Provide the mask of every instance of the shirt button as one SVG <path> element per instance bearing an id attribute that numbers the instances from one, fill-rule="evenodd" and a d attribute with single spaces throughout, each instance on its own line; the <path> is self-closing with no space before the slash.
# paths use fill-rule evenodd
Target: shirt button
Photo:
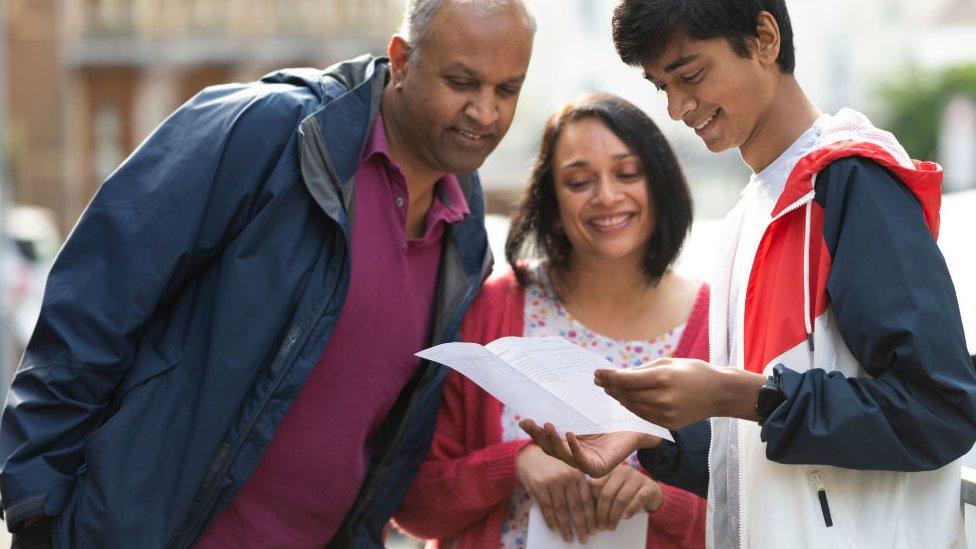
<path id="1" fill-rule="evenodd" d="M 402 196 L 397 196 L 394 201 L 396 206 L 398 207 L 402 207 L 404 203 L 404 200 Z"/>

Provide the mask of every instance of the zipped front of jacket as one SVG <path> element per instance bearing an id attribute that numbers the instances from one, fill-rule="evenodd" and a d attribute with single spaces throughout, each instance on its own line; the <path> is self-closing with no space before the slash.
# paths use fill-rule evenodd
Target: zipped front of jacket
<path id="1" fill-rule="evenodd" d="M 765 228 L 746 285 L 744 302 L 752 304 L 751 312 L 740 306 L 745 313 L 739 348 L 747 353 L 738 360 L 741 367 L 753 372 L 764 373 L 781 359 L 781 352 L 793 352 L 785 364 L 801 371 L 818 367 L 831 371 L 834 364 L 833 349 L 846 349 L 838 333 L 830 327 L 828 313 L 824 312 L 824 282 L 831 263 L 816 260 L 818 249 L 814 247 L 823 245 L 822 228 L 812 228 L 812 220 L 822 218 L 813 214 L 817 172 L 836 159 L 852 156 L 851 151 L 865 152 L 868 147 L 842 142 L 838 147 L 818 149 L 799 163 L 770 221 Z M 737 517 L 739 533 L 738 546 L 745 547 L 757 542 L 748 535 L 761 520 L 750 514 L 763 512 L 745 498 L 757 499 L 760 487 L 746 495 L 743 487 L 759 485 L 761 465 L 766 463 L 762 447 L 754 444 L 755 426 L 749 425 L 748 444 L 739 441 L 740 446 L 728 449 L 728 467 L 733 467 L 733 458 L 741 461 L 738 482 L 738 508 L 717 509 L 713 512 Z M 756 343 L 749 352 L 749 334 L 765 333 L 765 323 L 770 318 L 786 322 L 778 315 L 784 311 L 765 310 L 769 303 L 760 299 L 775 286 L 784 296 L 783 283 L 793 288 L 789 299 L 779 304 L 794 312 L 802 312 L 802 326 L 795 326 L 784 340 L 791 344 L 784 349 Z M 835 522 L 828 493 L 830 476 L 816 469 L 809 480 L 817 510 L 817 525 L 812 531 L 820 532 L 819 528 L 831 528 Z M 775 263 L 767 264 L 766 259 L 780 258 L 773 250 L 794 249 L 797 254 L 789 256 L 788 264 L 798 266 L 787 281 L 779 278 L 774 282 L 761 280 Z M 713 544 L 719 542 L 716 536 L 727 532 L 711 532 Z M 821 350 L 819 364 L 814 361 L 816 350 Z M 840 536 L 835 528 L 824 536 Z M 937 229 L 937 219 L 929 228 Z M 815 336 L 814 328 L 824 331 Z M 771 468 L 765 472 L 775 474 L 775 470 Z M 846 376 L 857 375 L 847 370 Z M 801 317 L 798 313 L 794 318 L 798 322 Z"/>
<path id="2" fill-rule="evenodd" d="M 807 156 L 797 164 L 766 226 L 749 276 L 742 345 L 748 360 L 740 361 L 749 371 L 769 373 L 771 367 L 781 374 L 789 399 L 762 426 L 741 420 L 739 448 L 715 443 L 729 429 L 721 420 L 713 421 L 709 498 L 719 509 L 710 508 L 708 546 L 871 546 L 954 546 L 962 538 L 958 510 L 958 458 L 972 433 L 972 373 L 965 352 L 952 284 L 933 239 L 938 236 L 938 192 L 941 169 L 935 164 L 910 160 L 891 136 L 873 128 L 862 115 L 846 113 Z M 719 303 L 712 307 L 710 353 L 715 364 L 728 364 L 726 323 L 730 320 L 727 295 L 731 260 L 727 251 L 735 248 L 735 210 L 727 217 L 719 271 L 711 288 Z M 724 483 L 722 464 L 734 452 L 742 457 L 745 514 L 725 497 L 714 499 Z M 697 464 L 683 464 L 684 454 L 660 453 L 660 471 L 680 465 L 682 474 Z M 745 536 L 737 539 L 721 521 L 713 521 L 717 514 L 740 516 Z M 940 430 L 946 435 L 921 441 L 903 435 L 915 428 Z M 917 339 L 919 352 L 892 340 L 905 335 Z M 883 315 L 894 312 L 876 326 L 865 322 Z M 920 511 L 932 513 L 928 521 L 914 521 Z M 898 270 L 905 257 L 914 258 Z"/>
<path id="3" fill-rule="evenodd" d="M 342 274 L 337 277 L 327 299 L 323 299 L 316 313 L 304 324 L 296 323 L 293 318 L 286 336 L 269 369 L 274 377 L 273 384 L 250 418 L 247 425 L 234 441 L 225 441 L 228 450 L 218 453 L 211 466 L 212 472 L 200 488 L 198 498 L 193 507 L 177 547 L 189 547 L 202 534 L 211 511 L 218 498 L 221 479 L 226 475 L 252 431 L 256 423 L 265 411 L 270 401 L 274 399 L 281 384 L 289 375 L 300 352 L 306 344 L 316 325 L 331 311 L 338 313 L 342 309 L 347 293 L 351 266 L 348 253 L 350 240 L 348 232 L 344 226 L 335 219 L 330 217 L 342 234 L 342 250 L 331 250 L 339 256 L 332 259 L 334 265 L 338 263 Z M 328 343 L 327 339 L 322 343 L 323 349 Z"/>
<path id="4" fill-rule="evenodd" d="M 220 484 L 236 460 L 243 445 L 264 413 L 270 401 L 275 398 L 280 386 L 289 376 L 294 364 L 315 328 L 325 316 L 338 317 L 346 298 L 351 267 L 349 256 L 350 237 L 343 207 L 342 191 L 333 165 L 324 149 L 321 132 L 313 114 L 304 120 L 299 127 L 302 173 L 307 177 L 313 173 L 319 180 L 312 182 L 305 181 L 307 186 L 314 185 L 325 193 L 312 193 L 327 219 L 333 224 L 341 238 L 340 245 L 329 251 L 336 255 L 329 259 L 332 267 L 338 266 L 340 273 L 331 289 L 323 294 L 317 309 L 303 323 L 297 320 L 303 311 L 299 308 L 288 325 L 287 334 L 268 369 L 273 377 L 272 385 L 251 415 L 246 425 L 234 440 L 225 440 L 209 468 L 210 472 L 200 487 L 182 532 L 177 539 L 176 547 L 189 547 L 203 532 L 220 495 Z M 321 345 L 325 348 L 334 325 L 334 321 Z"/>
<path id="5" fill-rule="evenodd" d="M 745 509 L 741 458 L 740 453 L 717 447 L 716 442 L 717 423 L 713 422 L 712 439 L 708 464 L 711 482 L 719 481 L 726 482 L 734 478 L 734 486 L 726 486 L 726 508 L 712 507 L 713 517 L 708 522 L 710 531 L 708 536 L 711 547 L 745 547 L 747 543 L 747 534 L 745 530 Z M 727 343 L 728 325 L 722 331 L 719 321 L 728 318 L 728 311 L 721 315 L 710 314 L 710 342 L 713 352 L 721 349 L 724 357 L 741 369 L 745 369 L 745 346 L 742 340 L 737 347 L 737 357 L 727 357 L 730 350 Z M 771 228 L 782 222 L 791 214 L 797 214 L 814 200 L 814 193 L 810 191 L 769 219 L 762 230 L 759 248 L 769 237 Z M 757 265 L 754 257 L 747 283 L 739 293 L 739 303 L 727 305 L 744 312 L 745 303 L 749 302 L 748 292 L 762 265 Z M 731 418 L 717 418 L 718 422 L 724 423 L 727 445 L 738 446 L 741 434 L 737 427 L 738 420 Z M 715 527 L 715 516 L 721 514 L 736 522 L 728 525 L 735 540 L 719 539 Z M 722 274 L 730 284 L 736 245 L 730 248 L 731 253 L 719 267 Z M 709 499 L 716 501 L 714 484 L 709 486 Z M 744 318 L 738 318 L 742 328 L 739 335 L 741 339 L 745 328 Z M 743 220 L 740 216 L 736 230 L 741 232 Z M 714 475 L 721 470 L 725 470 L 725 476 L 718 477 Z M 711 360 L 719 360 L 723 358 L 713 355 Z M 727 492 L 735 489 L 734 496 Z"/>

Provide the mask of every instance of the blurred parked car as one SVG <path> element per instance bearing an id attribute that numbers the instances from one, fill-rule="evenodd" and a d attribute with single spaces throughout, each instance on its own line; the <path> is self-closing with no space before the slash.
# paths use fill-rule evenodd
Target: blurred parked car
<path id="1" fill-rule="evenodd" d="M 62 242 L 53 214 L 47 209 L 30 206 L 11 207 L 4 219 L 5 241 L 1 243 L 0 260 L 3 264 L 2 273 L 5 295 L 4 303 L 6 307 L 5 315 L 9 320 L 9 333 L 17 356 L 22 351 L 35 325 L 39 311 L 47 274 Z"/>

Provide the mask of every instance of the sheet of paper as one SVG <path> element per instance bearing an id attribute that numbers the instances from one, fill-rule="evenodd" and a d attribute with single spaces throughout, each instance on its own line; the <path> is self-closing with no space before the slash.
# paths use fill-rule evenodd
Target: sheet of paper
<path id="1" fill-rule="evenodd" d="M 552 421 L 562 433 L 568 430 L 576 433 L 590 432 L 594 427 L 590 421 L 557 398 L 520 373 L 483 346 L 473 343 L 462 343 L 458 342 L 439 345 L 417 353 L 417 356 L 443 364 L 458 371 L 494 397 L 526 418 L 531 418 L 537 421 Z"/>
<path id="2" fill-rule="evenodd" d="M 577 547 L 584 547 L 592 549 L 641 549 L 645 547 L 649 519 L 647 513 L 638 513 L 629 519 L 621 519 L 616 530 L 599 532 L 584 544 L 575 539 L 571 543 L 566 543 L 558 532 L 549 529 L 538 507 L 533 504 L 529 516 L 529 523 L 526 541 L 526 549 L 551 549 Z"/>
<path id="3" fill-rule="evenodd" d="M 672 440 L 669 430 L 643 420 L 626 409 L 593 383 L 593 371 L 610 366 L 606 360 L 559 337 L 528 338 L 507 337 L 496 340 L 484 347 L 471 343 L 447 343 L 416 353 L 420 357 L 435 361 L 457 370 L 521 415 L 539 423 L 552 422 L 560 433 L 570 431 L 578 434 L 591 434 L 624 431 L 641 432 Z"/>

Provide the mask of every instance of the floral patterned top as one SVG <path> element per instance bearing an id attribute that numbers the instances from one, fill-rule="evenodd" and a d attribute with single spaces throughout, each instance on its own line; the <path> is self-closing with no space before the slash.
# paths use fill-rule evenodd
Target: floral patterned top
<path id="1" fill-rule="evenodd" d="M 627 368 L 640 365 L 659 358 L 671 357 L 681 338 L 685 328 L 683 324 L 652 340 L 616 340 L 593 331 L 579 322 L 564 308 L 553 290 L 543 267 L 537 263 L 530 267 L 533 281 L 525 287 L 525 321 L 523 333 L 527 337 L 560 336 L 577 345 L 597 352 L 605 357 L 612 367 Z M 525 548 L 529 513 L 532 504 L 531 496 L 519 485 L 512 496 L 502 529 L 500 547 L 506 549 Z M 502 412 L 502 441 L 520 440 L 529 438 L 518 425 L 523 418 L 505 405 Z M 635 453 L 626 462 L 633 467 L 640 467 Z"/>

